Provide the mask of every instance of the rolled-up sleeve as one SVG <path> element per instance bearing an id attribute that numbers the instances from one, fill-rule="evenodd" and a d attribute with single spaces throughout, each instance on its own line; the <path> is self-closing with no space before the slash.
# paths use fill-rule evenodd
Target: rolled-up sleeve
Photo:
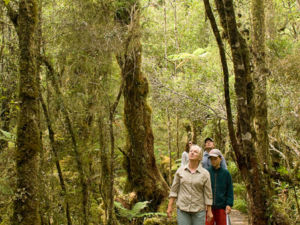
<path id="1" fill-rule="evenodd" d="M 172 197 L 177 198 L 178 194 L 179 186 L 180 184 L 179 169 L 178 169 L 175 174 L 171 188 L 169 196 L 170 199 Z"/>
<path id="2" fill-rule="evenodd" d="M 204 199 L 205 205 L 212 205 L 213 201 L 212 191 L 211 186 L 211 182 L 209 172 L 207 178 L 207 179 L 204 185 Z"/>

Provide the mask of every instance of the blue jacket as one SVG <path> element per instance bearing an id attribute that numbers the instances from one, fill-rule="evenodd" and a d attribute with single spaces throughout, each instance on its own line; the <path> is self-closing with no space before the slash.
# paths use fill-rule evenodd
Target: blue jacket
<path id="1" fill-rule="evenodd" d="M 209 156 L 209 153 L 206 151 L 204 151 L 202 162 L 202 164 L 203 168 L 208 169 L 211 165 L 211 164 L 210 160 L 208 156 Z M 227 169 L 227 165 L 225 160 L 223 156 L 222 155 L 222 160 L 220 165 L 222 168 Z"/>
<path id="2" fill-rule="evenodd" d="M 233 190 L 232 179 L 230 174 L 229 171 L 223 168 L 216 169 L 211 166 L 208 170 L 210 174 L 211 179 L 211 183 L 213 195 L 213 203 L 212 208 L 215 209 L 225 209 L 228 204 L 231 208 L 233 205 L 234 198 L 233 195 Z"/>

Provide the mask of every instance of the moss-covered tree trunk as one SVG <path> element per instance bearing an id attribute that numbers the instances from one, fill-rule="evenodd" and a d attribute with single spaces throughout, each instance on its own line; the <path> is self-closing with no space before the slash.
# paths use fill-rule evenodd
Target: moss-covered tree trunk
<path id="1" fill-rule="evenodd" d="M 37 176 L 37 157 L 40 150 L 39 123 L 39 103 L 38 98 L 39 96 L 38 89 L 35 48 L 36 48 L 36 40 L 34 36 L 36 32 L 38 17 L 38 4 L 36 0 L 20 0 L 19 3 L 18 30 L 20 55 L 19 64 L 20 75 L 19 82 L 19 93 L 20 109 L 18 118 L 17 131 L 16 167 L 17 183 L 17 188 L 15 193 L 14 210 L 12 220 L 12 225 L 36 225 L 40 224 L 38 213 L 38 202 L 37 189 L 38 185 Z"/>
<path id="2" fill-rule="evenodd" d="M 44 115 L 46 121 L 49 134 L 49 138 L 52 152 L 54 156 L 55 163 L 58 174 L 60 184 L 62 192 L 62 195 L 64 199 L 65 205 L 66 214 L 67 222 L 68 225 L 72 225 L 69 202 L 67 196 L 68 193 L 66 187 L 62 171 L 58 156 L 58 155 L 55 142 L 55 137 L 50 118 L 49 113 L 47 109 L 47 107 L 43 99 L 43 97 L 41 93 L 40 94 L 40 100 Z"/>
<path id="3" fill-rule="evenodd" d="M 257 150 L 254 143 L 256 134 L 252 122 L 255 110 L 255 106 L 253 103 L 253 83 L 250 71 L 250 64 L 249 53 L 246 42 L 240 34 L 237 28 L 232 0 L 215 0 L 216 5 L 225 34 L 228 38 L 231 49 L 235 76 L 235 91 L 237 98 L 237 131 L 235 135 L 232 119 L 229 95 L 228 76 L 228 71 L 224 47 L 208 0 L 205 0 L 205 6 L 217 40 L 220 52 L 224 75 L 224 84 L 226 105 L 228 120 L 228 126 L 232 145 L 236 156 L 239 169 L 245 182 L 249 198 L 251 224 L 262 225 L 270 224 L 275 221 L 270 215 L 273 209 L 272 200 L 272 196 L 268 191 L 267 181 L 264 176 L 260 161 L 257 156 Z M 284 218 L 276 219 L 276 224 L 287 224 Z M 281 214 L 273 215 L 273 217 L 279 218 Z"/>
<path id="4" fill-rule="evenodd" d="M 267 105 L 267 98 L 266 87 L 268 71 L 266 67 L 265 56 L 265 25 L 264 0 L 252 0 L 252 30 L 252 43 L 254 67 L 253 80 L 255 88 L 254 97 L 255 108 L 254 125 L 256 133 L 255 146 L 258 152 L 258 157 L 265 165 L 269 165 L 269 156 L 268 152 L 269 142 L 268 134 Z"/>
<path id="5" fill-rule="evenodd" d="M 64 118 L 67 129 L 70 135 L 72 145 L 77 168 L 79 175 L 79 179 L 81 191 L 81 204 L 82 212 L 81 216 L 83 225 L 88 225 L 89 221 L 88 212 L 88 185 L 85 174 L 84 169 L 84 163 L 83 163 L 81 151 L 79 150 L 77 138 L 74 131 L 73 124 L 72 124 L 68 109 L 64 101 L 63 95 L 59 87 L 58 81 L 57 78 L 57 74 L 53 66 L 50 61 L 46 57 L 42 57 L 42 61 L 46 66 L 48 70 L 47 74 L 54 88 L 55 94 L 57 99 L 60 104 L 59 106 Z"/>
<path id="6" fill-rule="evenodd" d="M 99 140 L 100 150 L 101 170 L 101 176 L 99 188 L 103 201 L 105 213 L 104 221 L 104 224 L 107 224 L 108 217 L 109 199 L 109 191 L 110 193 L 109 186 L 110 179 L 109 158 L 109 149 L 108 142 L 106 141 L 108 138 L 106 133 L 105 130 L 107 130 L 107 126 L 105 126 L 104 117 L 102 112 L 100 112 L 99 121 L 98 119 L 99 129 Z"/>
<path id="7" fill-rule="evenodd" d="M 265 40 L 265 0 L 252 0 L 252 6 L 251 10 L 252 14 L 252 39 L 253 61 L 254 68 L 253 72 L 254 94 L 254 104 L 255 108 L 253 120 L 253 124 L 255 131 L 254 141 L 259 160 L 263 170 L 271 171 L 271 160 L 269 152 L 268 122 L 267 89 L 267 81 L 268 71 L 266 63 Z M 271 212 L 275 212 L 274 221 L 277 224 L 289 224 L 288 220 L 282 213 L 278 213 L 278 209 L 274 208 L 274 205 L 270 205 L 269 208 Z M 266 190 L 270 193 L 267 193 L 270 200 L 273 193 L 273 185 L 268 173 L 264 173 L 264 177 L 265 175 L 266 185 L 270 188 Z"/>
<path id="8" fill-rule="evenodd" d="M 236 153 L 238 164 L 246 185 L 249 196 L 249 202 L 252 220 L 250 224 L 261 225 L 266 225 L 268 222 L 268 217 L 266 207 L 267 203 L 267 188 L 257 155 L 253 140 L 255 133 L 251 125 L 252 121 L 254 108 L 253 101 L 253 84 L 250 76 L 249 63 L 249 55 L 246 43 L 237 29 L 233 7 L 231 0 L 224 1 L 225 11 L 230 45 L 234 64 L 235 82 L 235 92 L 237 96 L 237 140 L 240 147 Z"/>
<path id="9" fill-rule="evenodd" d="M 265 0 L 265 4 L 266 12 L 265 17 L 266 15 L 265 21 L 266 19 L 266 37 L 270 40 L 272 40 L 276 38 L 276 27 L 275 22 L 276 18 L 275 16 L 276 14 L 274 4 L 275 6 L 275 2 L 272 0 Z"/>
<path id="10" fill-rule="evenodd" d="M 10 131 L 11 111 L 11 105 L 10 103 L 13 99 L 16 87 L 15 76 L 16 78 L 16 72 L 12 68 L 14 60 L 8 58 L 7 55 L 14 55 L 15 53 L 14 49 L 11 47 L 7 49 L 5 46 L 12 41 L 11 32 L 12 28 L 8 27 L 7 26 L 7 30 L 4 22 L 0 26 L 1 32 L 1 36 L 0 59 L 0 82 L 1 86 L 0 91 L 1 100 L 0 109 L 1 109 L 0 114 L 0 129 L 4 131 L 9 132 Z M 0 154 L 8 145 L 8 141 L 1 139 L 0 142 Z M 0 7 L 1 20 L 5 21 L 4 7 Z M 7 50 L 9 51 L 6 53 Z"/>
<path id="11" fill-rule="evenodd" d="M 198 126 L 197 122 L 199 121 L 193 121 L 191 122 L 192 128 L 192 140 L 193 144 L 197 144 L 197 136 L 199 135 L 198 132 Z"/>
<path id="12" fill-rule="evenodd" d="M 168 184 L 171 185 L 172 183 L 172 152 L 171 143 L 172 139 L 171 128 L 172 122 L 171 124 L 170 113 L 168 106 L 166 111 L 167 115 L 167 122 L 168 138 L 168 145 L 169 161 L 169 169 Z"/>
<path id="13" fill-rule="evenodd" d="M 123 49 L 118 58 L 124 82 L 124 88 L 123 92 L 124 100 L 124 120 L 127 132 L 126 152 L 127 156 L 124 161 L 124 165 L 127 172 L 127 190 L 137 192 L 138 201 L 151 200 L 151 207 L 153 211 L 168 194 L 168 187 L 161 175 L 157 167 L 154 155 L 154 139 L 151 124 L 151 109 L 147 102 L 147 96 L 149 91 L 149 87 L 147 79 L 141 70 L 141 61 L 142 47 L 140 41 L 140 28 L 139 19 L 140 13 L 139 2 L 135 0 L 126 1 L 124 0 L 118 0 L 121 7 L 117 9 L 116 17 L 120 25 L 129 29 L 123 34 Z"/>
<path id="14" fill-rule="evenodd" d="M 4 96 L 1 103 L 1 108 L 0 119 L 1 125 L 0 129 L 4 131 L 9 132 L 10 116 L 10 105 L 9 107 L 10 97 L 8 91 L 2 90 L 1 96 Z M 2 140 L 1 138 L 0 143 L 0 152 L 4 150 L 8 145 L 8 143 L 6 140 Z"/>
<path id="15" fill-rule="evenodd" d="M 179 118 L 178 111 L 176 111 L 176 151 L 177 149 L 176 154 L 177 157 L 175 158 L 178 159 L 180 158 L 180 154 L 179 141 Z"/>

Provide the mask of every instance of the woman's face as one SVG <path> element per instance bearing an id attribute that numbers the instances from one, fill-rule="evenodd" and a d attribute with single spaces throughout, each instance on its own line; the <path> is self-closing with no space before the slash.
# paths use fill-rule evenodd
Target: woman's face
<path id="1" fill-rule="evenodd" d="M 201 153 L 199 149 L 192 146 L 190 149 L 189 154 L 189 160 L 196 160 L 200 161 L 201 159 Z"/>

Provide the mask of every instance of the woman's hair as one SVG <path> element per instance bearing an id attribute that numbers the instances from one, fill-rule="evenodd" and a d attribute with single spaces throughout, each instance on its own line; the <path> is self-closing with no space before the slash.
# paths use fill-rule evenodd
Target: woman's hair
<path id="1" fill-rule="evenodd" d="M 193 142 L 189 141 L 186 143 L 185 150 L 188 154 L 190 149 L 190 144 Z"/>
<path id="2" fill-rule="evenodd" d="M 194 148 L 192 149 L 197 149 L 201 155 L 202 153 L 202 148 L 199 146 L 194 144 L 190 146 L 190 149 Z"/>

